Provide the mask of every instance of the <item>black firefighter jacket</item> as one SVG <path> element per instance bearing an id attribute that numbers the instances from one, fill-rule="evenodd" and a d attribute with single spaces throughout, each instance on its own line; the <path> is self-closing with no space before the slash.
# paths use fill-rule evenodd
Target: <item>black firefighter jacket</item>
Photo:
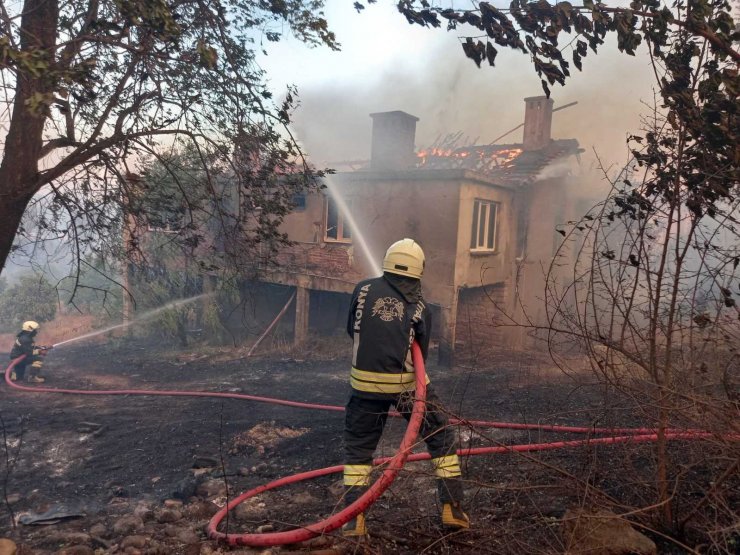
<path id="1" fill-rule="evenodd" d="M 17 336 L 17 338 L 13 346 L 9 358 L 14 359 L 22 355 L 27 355 L 25 360 L 29 361 L 33 353 L 35 345 L 34 343 L 35 339 L 35 333 L 33 332 L 21 331 Z"/>
<path id="2" fill-rule="evenodd" d="M 410 346 L 414 340 L 418 341 L 425 360 L 427 355 L 431 330 L 431 314 L 422 297 L 419 280 L 386 273 L 382 276 L 360 282 L 353 292 L 348 321 L 347 331 L 353 340 L 353 357 L 350 383 L 355 396 L 372 399 L 394 399 L 402 392 L 415 390 L 415 376 Z"/>

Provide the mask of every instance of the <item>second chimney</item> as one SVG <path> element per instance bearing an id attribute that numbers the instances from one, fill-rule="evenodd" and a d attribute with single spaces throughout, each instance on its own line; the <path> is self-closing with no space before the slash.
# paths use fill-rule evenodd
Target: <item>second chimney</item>
<path id="1" fill-rule="evenodd" d="M 553 106 L 554 102 L 552 99 L 545 96 L 538 96 L 525 98 L 525 116 L 523 138 L 523 150 L 539 150 L 549 145 L 551 138 L 551 130 Z"/>
<path id="2" fill-rule="evenodd" d="M 415 165 L 416 157 L 414 152 L 416 123 L 420 119 L 402 111 L 391 111 L 369 114 L 373 121 L 370 168 L 377 171 L 388 170 L 402 170 L 411 168 Z"/>

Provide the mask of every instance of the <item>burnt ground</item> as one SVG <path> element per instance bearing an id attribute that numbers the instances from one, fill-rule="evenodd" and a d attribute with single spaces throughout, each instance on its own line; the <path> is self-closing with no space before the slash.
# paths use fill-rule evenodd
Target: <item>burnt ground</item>
<path id="1" fill-rule="evenodd" d="M 211 553 L 230 550 L 206 539 L 204 528 L 212 512 L 226 500 L 224 481 L 232 496 L 282 476 L 342 463 L 342 414 L 238 400 L 188 397 L 92 396 L 18 392 L 1 384 L 0 398 L 9 465 L 2 463 L 7 503 L 0 507 L 0 536 L 14 538 L 22 553 Z M 412 463 L 368 514 L 371 537 L 365 544 L 346 543 L 333 535 L 312 544 L 312 549 L 364 553 L 555 553 L 565 551 L 559 522 L 567 508 L 593 502 L 619 508 L 649 504 L 654 495 L 645 476 L 652 464 L 652 449 L 648 446 L 583 447 L 537 453 L 464 458 L 469 510 L 474 526 L 472 531 L 450 534 L 438 526 L 438 508 L 428 462 Z M 238 392 L 306 402 L 343 405 L 348 395 L 349 349 L 338 348 L 339 356 L 322 360 L 299 360 L 300 353 L 243 359 L 235 352 L 209 350 L 167 351 L 148 342 L 119 342 L 92 346 L 72 345 L 53 350 L 46 363 L 49 387 L 92 389 L 166 389 Z M 522 354 L 500 354 L 476 368 L 444 369 L 430 363 L 428 370 L 435 388 L 451 412 L 480 420 L 559 423 L 581 425 L 641 425 L 633 400 L 612 394 L 605 405 L 603 391 L 587 374 L 564 377 L 545 360 Z M 229 518 L 229 531 L 279 530 L 316 521 L 330 514 L 340 500 L 339 474 L 269 492 L 242 505 Z M 461 427 L 464 446 L 527 443 L 578 438 L 544 433 L 487 429 L 479 435 Z M 17 517 L 59 505 L 86 516 L 43 526 L 20 525 L 11 530 L 8 506 Z M 404 430 L 401 419 L 391 419 L 378 454 L 391 455 Z M 652 533 L 664 553 L 684 553 Z M 690 469 L 700 482 L 710 480 L 712 471 Z"/>

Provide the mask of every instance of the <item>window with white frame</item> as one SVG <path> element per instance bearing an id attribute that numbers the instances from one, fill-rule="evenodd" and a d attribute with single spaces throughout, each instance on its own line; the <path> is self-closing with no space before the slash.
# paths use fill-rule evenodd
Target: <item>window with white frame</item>
<path id="1" fill-rule="evenodd" d="M 352 240 L 351 228 L 344 215 L 340 210 L 337 202 L 330 195 L 326 199 L 325 226 L 325 241 L 330 242 L 341 242 L 350 243 Z M 347 209 L 351 209 L 348 202 Z"/>
<path id="2" fill-rule="evenodd" d="M 498 212 L 499 204 L 495 202 L 486 200 L 476 199 L 473 206 L 473 211 L 471 235 L 470 248 L 473 251 L 495 251 L 497 244 L 497 230 Z"/>

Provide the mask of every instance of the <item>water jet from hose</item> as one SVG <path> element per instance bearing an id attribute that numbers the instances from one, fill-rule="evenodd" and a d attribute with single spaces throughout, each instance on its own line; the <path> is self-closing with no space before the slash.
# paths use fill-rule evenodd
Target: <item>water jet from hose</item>
<path id="1" fill-rule="evenodd" d="M 115 325 L 56 343 L 51 346 L 55 348 L 70 343 L 79 341 L 107 333 L 119 329 L 124 328 L 139 322 L 149 319 L 166 310 L 184 305 L 205 297 L 212 295 L 212 293 L 206 293 L 195 296 L 170 302 L 160 307 L 141 314 L 134 319 L 134 320 Z"/>

